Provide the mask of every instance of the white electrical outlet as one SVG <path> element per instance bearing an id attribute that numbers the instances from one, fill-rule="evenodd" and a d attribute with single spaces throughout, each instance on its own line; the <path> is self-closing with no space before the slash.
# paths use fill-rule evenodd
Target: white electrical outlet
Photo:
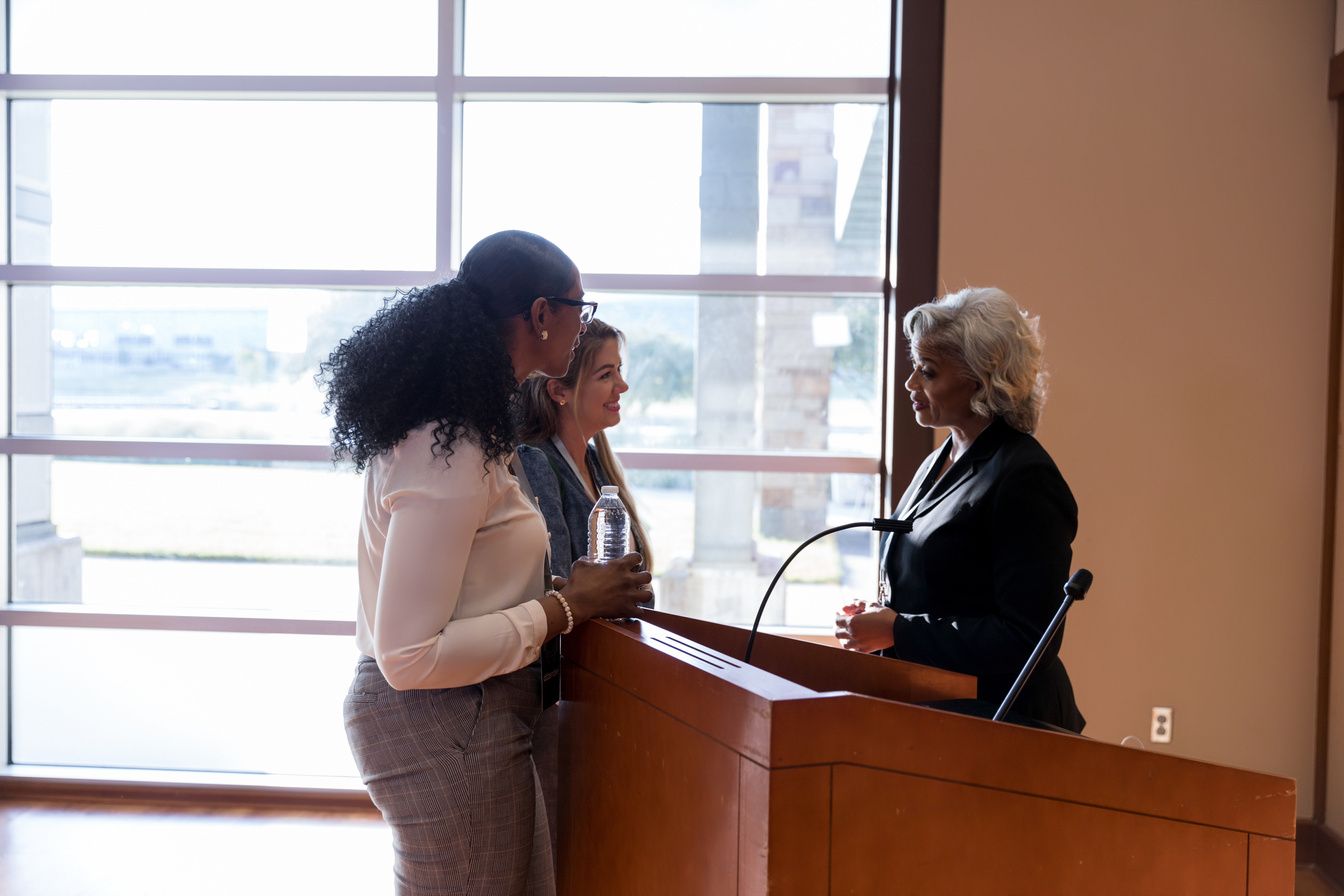
<path id="1" fill-rule="evenodd" d="M 1152 712 L 1150 739 L 1151 743 L 1172 743 L 1173 711 L 1172 707 L 1153 707 Z"/>

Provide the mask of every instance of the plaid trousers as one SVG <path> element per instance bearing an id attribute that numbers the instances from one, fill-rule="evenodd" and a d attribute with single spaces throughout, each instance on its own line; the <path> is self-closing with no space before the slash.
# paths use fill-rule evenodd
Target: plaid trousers
<path id="1" fill-rule="evenodd" d="M 532 757 L 532 734 L 541 710 L 538 668 L 534 665 L 472 685 L 457 688 L 396 691 L 388 684 L 372 658 L 361 657 L 344 709 L 345 729 L 359 772 L 373 800 L 393 831 L 396 896 L 467 894 L 474 896 L 554 896 L 555 880 L 546 812 Z"/>

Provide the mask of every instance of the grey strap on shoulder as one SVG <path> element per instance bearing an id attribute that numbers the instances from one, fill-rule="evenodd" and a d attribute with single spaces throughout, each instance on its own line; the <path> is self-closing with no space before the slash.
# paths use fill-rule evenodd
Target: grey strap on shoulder
<path id="1" fill-rule="evenodd" d="M 540 688 L 543 710 L 560 700 L 560 638 L 558 636 L 543 643 L 541 650 Z M 509 460 L 509 467 L 525 496 L 540 511 L 538 503 L 516 450 Z M 552 575 L 550 569 L 550 557 L 548 549 L 543 559 L 543 581 L 544 593 L 552 590 Z"/>
<path id="2" fill-rule="evenodd" d="M 531 487 L 523 465 L 515 448 L 515 450 L 509 461 L 509 467 L 525 496 L 540 513 L 539 503 Z M 549 548 L 544 561 L 544 590 L 549 592 L 552 588 L 552 575 L 550 569 Z"/>

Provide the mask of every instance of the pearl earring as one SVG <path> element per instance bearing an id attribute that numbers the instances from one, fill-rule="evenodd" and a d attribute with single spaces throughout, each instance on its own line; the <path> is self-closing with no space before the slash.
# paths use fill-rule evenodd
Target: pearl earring
<path id="1" fill-rule="evenodd" d="M 544 330 L 541 333 L 541 339 L 544 341 L 548 339 L 548 331 Z"/>

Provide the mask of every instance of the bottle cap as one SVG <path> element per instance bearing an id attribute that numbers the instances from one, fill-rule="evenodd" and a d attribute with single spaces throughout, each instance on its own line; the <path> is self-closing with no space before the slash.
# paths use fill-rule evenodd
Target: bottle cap
<path id="1" fill-rule="evenodd" d="M 601 486 L 601 495 L 606 496 L 610 495 L 614 496 L 619 494 L 619 487 L 612 485 Z"/>

